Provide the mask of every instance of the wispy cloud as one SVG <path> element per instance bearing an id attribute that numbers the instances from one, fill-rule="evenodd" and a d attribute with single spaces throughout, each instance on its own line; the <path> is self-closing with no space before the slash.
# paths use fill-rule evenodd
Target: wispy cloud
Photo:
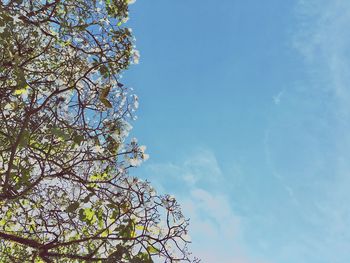
<path id="1" fill-rule="evenodd" d="M 273 96 L 273 102 L 277 105 L 279 105 L 281 101 L 282 96 L 284 95 L 284 91 L 280 91 L 279 93 Z"/>
<path id="2" fill-rule="evenodd" d="M 337 109 L 338 114 L 345 113 L 348 118 L 350 110 L 348 104 L 350 100 L 350 91 L 349 87 L 350 81 L 350 64 L 349 60 L 350 54 L 350 35 L 348 31 L 348 27 L 350 23 L 350 1 L 344 0 L 300 0 L 298 7 L 299 21 L 297 34 L 295 34 L 294 45 L 300 52 L 303 56 L 309 68 L 310 77 L 316 80 L 317 88 L 322 92 L 327 92 L 330 96 L 330 100 L 335 97 L 340 108 Z"/>
<path id="3" fill-rule="evenodd" d="M 278 173 L 275 166 L 274 161 L 271 155 L 270 142 L 271 138 L 270 137 L 270 130 L 266 130 L 264 136 L 263 144 L 264 148 L 265 161 L 267 166 L 269 170 L 272 174 L 272 176 L 278 180 L 283 188 L 288 194 L 291 201 L 294 205 L 298 206 L 300 205 L 299 200 L 298 200 L 292 187 L 286 182 L 286 178 L 285 178 Z"/>
<path id="4" fill-rule="evenodd" d="M 313 247 L 319 251 L 323 251 L 324 257 L 333 262 L 343 262 L 344 258 L 349 258 L 350 244 L 350 209 L 348 204 L 350 200 L 350 167 L 349 163 L 350 157 L 350 68 L 350 36 L 349 32 L 350 18 L 350 1 L 344 0 L 300 0 L 298 6 L 299 25 L 293 43 L 304 59 L 309 79 L 309 87 L 317 97 L 309 99 L 322 101 L 328 117 L 333 119 L 332 124 L 328 133 L 333 145 L 325 149 L 323 155 L 326 155 L 326 151 L 330 151 L 326 166 L 333 167 L 332 172 L 327 178 L 332 178 L 331 180 L 320 177 L 315 179 L 322 188 L 322 194 L 320 194 L 313 210 L 304 211 L 312 225 L 317 229 L 322 229 L 322 239 L 314 239 L 306 238 L 305 242 L 311 242 Z"/>
<path id="5" fill-rule="evenodd" d="M 192 248 L 194 253 L 201 258 L 203 263 L 262 263 L 262 261 L 255 260 L 248 256 L 245 250 L 243 225 L 241 223 L 242 218 L 234 212 L 232 203 L 229 193 L 225 193 L 223 189 L 226 182 L 215 155 L 209 149 L 200 149 L 193 155 L 188 157 L 180 163 L 154 164 L 147 166 L 147 170 L 151 171 L 158 182 L 158 189 L 174 194 L 182 205 L 185 215 L 190 218 L 190 233 L 193 243 Z"/>

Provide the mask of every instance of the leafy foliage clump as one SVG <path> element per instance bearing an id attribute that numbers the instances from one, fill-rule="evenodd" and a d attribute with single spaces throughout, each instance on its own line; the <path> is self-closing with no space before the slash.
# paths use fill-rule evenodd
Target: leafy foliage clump
<path id="1" fill-rule="evenodd" d="M 138 144 L 136 139 L 128 140 L 129 124 L 138 105 L 138 99 L 120 81 L 120 74 L 132 63 L 137 63 L 139 58 L 138 51 L 134 49 L 134 40 L 130 29 L 123 27 L 128 18 L 128 7 L 131 0 L 2 0 L 0 6 L 0 262 L 170 262 L 191 261 L 187 247 L 187 230 L 188 222 L 183 216 L 176 201 L 169 196 L 158 196 L 149 184 L 129 175 L 129 168 L 136 166 L 148 158 L 144 146 Z"/>

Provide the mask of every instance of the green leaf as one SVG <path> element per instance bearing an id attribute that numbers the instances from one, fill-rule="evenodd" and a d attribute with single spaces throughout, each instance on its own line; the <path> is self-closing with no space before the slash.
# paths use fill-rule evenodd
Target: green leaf
<path id="1" fill-rule="evenodd" d="M 108 86 L 107 87 L 101 90 L 100 96 L 100 100 L 106 107 L 111 108 L 112 108 L 112 104 L 110 102 L 107 98 L 107 97 L 109 94 L 111 88 L 112 87 Z"/>
<path id="2" fill-rule="evenodd" d="M 96 221 L 95 212 L 90 208 L 86 208 L 84 209 L 80 209 L 79 212 L 79 219 L 86 223 L 90 225 L 94 223 Z"/>
<path id="3" fill-rule="evenodd" d="M 67 140 L 71 137 L 68 134 L 64 133 L 61 129 L 57 128 L 51 128 L 51 131 L 53 135 L 57 135 L 56 136 L 65 140 Z"/>
<path id="4" fill-rule="evenodd" d="M 109 75 L 109 71 L 107 66 L 102 64 L 99 68 L 100 73 L 105 77 L 108 77 Z"/>
<path id="5" fill-rule="evenodd" d="M 101 237 L 107 237 L 109 234 L 109 230 L 108 229 L 106 230 L 101 233 Z"/>
<path id="6" fill-rule="evenodd" d="M 104 172 L 105 173 L 96 173 L 90 176 L 90 180 L 95 181 L 100 181 L 108 179 L 109 177 L 108 173 Z"/>
<path id="7" fill-rule="evenodd" d="M 79 212 L 79 218 L 81 221 L 85 221 L 86 219 L 85 218 L 84 209 L 80 209 Z"/>
<path id="8" fill-rule="evenodd" d="M 160 251 L 158 249 L 153 246 L 148 246 L 147 249 L 148 252 L 154 254 L 154 253 L 158 253 Z"/>
<path id="9" fill-rule="evenodd" d="M 26 89 L 26 88 L 28 85 L 26 81 L 24 70 L 20 68 L 19 68 L 14 72 L 16 77 L 17 85 L 20 89 L 24 89 L 25 90 L 20 92 L 23 92 L 19 94 L 22 94 Z"/>
<path id="10" fill-rule="evenodd" d="M 130 262 L 133 263 L 153 263 L 153 261 L 150 257 L 148 253 L 143 252 L 139 252 L 134 258 L 132 258 Z"/>
<path id="11" fill-rule="evenodd" d="M 84 141 L 84 136 L 80 135 L 77 135 L 73 137 L 73 140 L 75 144 L 80 145 L 81 142 Z"/>
<path id="12" fill-rule="evenodd" d="M 108 108 L 112 108 L 113 107 L 111 103 L 110 104 L 110 100 L 109 102 L 106 98 L 100 98 L 100 101 Z"/>
<path id="13" fill-rule="evenodd" d="M 88 208 L 84 210 L 84 212 L 86 216 L 87 220 L 91 221 L 93 218 L 95 214 L 95 212 L 90 208 Z"/>
<path id="14" fill-rule="evenodd" d="M 30 134 L 29 131 L 25 130 L 25 132 L 24 130 L 19 140 L 19 147 L 22 148 L 27 146 L 29 141 Z"/>
<path id="15" fill-rule="evenodd" d="M 102 89 L 101 93 L 100 98 L 105 98 L 109 95 L 111 87 L 109 86 L 105 87 L 107 88 Z"/>
<path id="16" fill-rule="evenodd" d="M 95 195 L 92 193 L 88 194 L 83 200 L 82 198 L 82 202 L 86 203 L 89 202 L 90 198 Z"/>
<path id="17" fill-rule="evenodd" d="M 29 87 L 27 84 L 26 86 L 20 89 L 15 90 L 13 94 L 16 95 L 21 95 L 26 92 Z"/>
<path id="18" fill-rule="evenodd" d="M 74 202 L 71 204 L 66 208 L 66 212 L 71 213 L 72 213 L 76 210 L 77 210 L 80 204 L 79 202 Z"/>
<path id="19" fill-rule="evenodd" d="M 125 238 L 134 238 L 136 236 L 135 229 L 135 225 L 132 219 L 126 219 L 128 223 L 126 225 L 122 225 L 119 227 L 118 228 L 120 236 L 124 237 Z"/>
<path id="20" fill-rule="evenodd" d="M 119 245 L 116 246 L 116 251 L 109 255 L 106 261 L 106 263 L 119 262 L 123 257 L 123 255 L 128 253 L 128 249 L 119 244 Z"/>

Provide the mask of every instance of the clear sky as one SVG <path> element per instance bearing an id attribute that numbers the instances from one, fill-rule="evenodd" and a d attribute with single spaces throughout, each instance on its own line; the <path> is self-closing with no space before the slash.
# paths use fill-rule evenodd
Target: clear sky
<path id="1" fill-rule="evenodd" d="M 134 88 L 140 99 L 140 106 L 133 132 L 141 144 L 147 144 L 151 158 L 134 172 L 149 181 L 162 193 L 173 193 L 182 205 L 184 212 L 191 220 L 192 251 L 206 263 L 350 263 L 350 1 L 345 0 L 139 0 L 131 8 L 131 18 L 128 23 L 133 29 L 141 55 L 140 63 L 124 74 L 125 83 Z"/>

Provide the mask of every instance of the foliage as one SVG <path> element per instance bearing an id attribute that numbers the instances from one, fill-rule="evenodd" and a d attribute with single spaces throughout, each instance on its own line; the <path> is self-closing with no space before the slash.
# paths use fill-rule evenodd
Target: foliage
<path id="1" fill-rule="evenodd" d="M 148 157 L 144 146 L 140 146 L 135 139 L 126 140 L 131 127 L 129 123 L 138 105 L 138 99 L 120 81 L 120 74 L 132 63 L 138 63 L 139 54 L 134 48 L 134 40 L 130 30 L 123 25 L 128 19 L 129 0 L 2 0 L 0 6 L 0 262 L 164 262 L 191 261 L 187 247 L 187 230 L 188 222 L 183 216 L 176 201 L 169 196 L 158 196 L 149 184 L 129 175 L 129 168 L 137 166 Z"/>

